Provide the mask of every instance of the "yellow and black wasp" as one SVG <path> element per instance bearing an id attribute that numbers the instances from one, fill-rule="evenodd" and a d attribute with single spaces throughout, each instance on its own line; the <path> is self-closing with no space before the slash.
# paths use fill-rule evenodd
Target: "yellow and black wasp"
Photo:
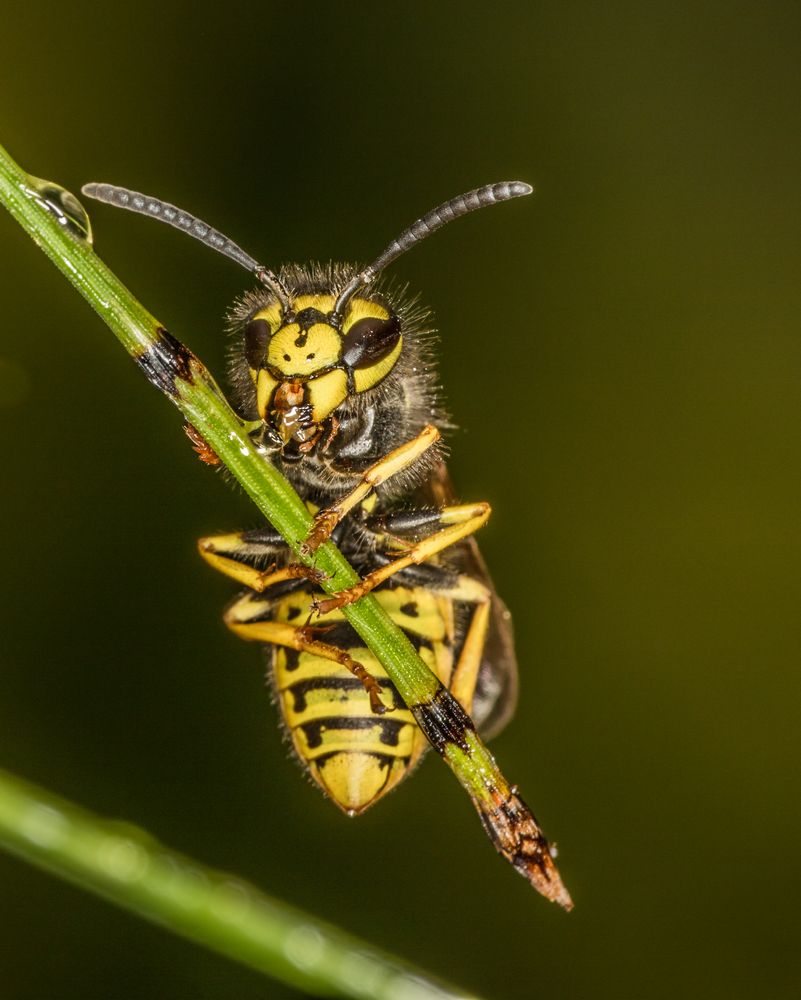
<path id="1" fill-rule="evenodd" d="M 421 656 L 487 737 L 501 730 L 515 707 L 517 674 L 509 612 L 495 592 L 472 535 L 490 516 L 488 503 L 455 504 L 442 455 L 441 432 L 450 426 L 439 397 L 429 314 L 403 289 L 381 280 L 382 271 L 403 252 L 441 226 L 469 212 L 530 193 L 527 183 L 505 182 L 484 186 L 440 205 L 398 236 L 370 266 L 362 269 L 347 264 L 287 266 L 274 273 L 206 223 L 163 201 L 107 184 L 85 185 L 85 195 L 167 222 L 238 262 L 259 278 L 260 287 L 245 294 L 229 312 L 229 326 L 233 336 L 231 376 L 241 414 L 250 423 L 253 442 L 288 477 L 316 517 L 303 547 L 307 555 L 331 537 L 363 578 L 360 585 L 329 598 L 321 592 L 317 572 L 297 562 L 281 536 L 271 527 L 201 538 L 199 551 L 208 563 L 247 588 L 225 613 L 226 624 L 241 637 L 266 644 L 272 687 L 295 752 L 322 790 L 348 815 L 361 813 L 395 786 L 416 766 L 428 742 L 383 669 L 348 623 L 341 608 L 370 591 L 417 648 Z M 196 435 L 194 440 L 201 457 L 213 463 L 216 457 Z M 311 611 L 320 619 L 309 625 Z"/>

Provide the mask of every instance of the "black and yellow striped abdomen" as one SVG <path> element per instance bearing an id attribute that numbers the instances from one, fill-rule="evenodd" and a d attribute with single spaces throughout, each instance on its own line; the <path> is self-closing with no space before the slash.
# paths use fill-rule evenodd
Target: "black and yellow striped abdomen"
<path id="1" fill-rule="evenodd" d="M 359 814 L 402 780 L 414 768 L 427 744 L 425 738 L 381 666 L 347 622 L 340 610 L 321 617 L 319 625 L 332 627 L 319 638 L 346 651 L 380 681 L 384 701 L 395 710 L 380 716 L 372 712 L 363 684 L 344 666 L 308 652 L 278 647 L 272 648 L 272 679 L 277 700 L 297 755 L 326 794 L 349 815 Z M 427 664 L 448 686 L 454 661 L 454 619 L 452 602 L 427 589 L 400 587 L 376 591 L 375 596 L 393 620 L 404 630 Z M 271 619 L 296 624 L 307 616 L 312 594 L 304 588 L 286 595 L 273 604 Z"/>

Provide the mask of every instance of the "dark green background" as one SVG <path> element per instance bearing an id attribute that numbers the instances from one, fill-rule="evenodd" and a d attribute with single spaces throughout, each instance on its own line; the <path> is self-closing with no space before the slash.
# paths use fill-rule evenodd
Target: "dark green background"
<path id="1" fill-rule="evenodd" d="M 801 627 L 801 294 L 799 290 L 801 11 L 795 3 L 274 4 L 165 2 L 127 6 L 5 5 L 0 26 L 0 139 L 26 168 L 77 190 L 87 180 L 109 180 L 165 197 L 205 217 L 265 261 L 372 257 L 404 225 L 442 199 L 484 182 L 517 176 L 537 184 L 537 196 L 459 221 L 394 266 L 435 308 L 442 333 L 442 378 L 460 430 L 452 438 L 452 471 L 464 499 L 490 499 L 496 512 L 480 543 L 516 621 L 523 690 L 517 717 L 493 747 L 560 847 L 560 865 L 577 903 L 570 917 L 545 903 L 493 854 L 463 793 L 436 759 L 369 815 L 350 823 L 322 799 L 288 757 L 263 685 L 259 651 L 225 633 L 219 611 L 235 589 L 198 562 L 196 536 L 258 522 L 252 506 L 192 456 L 173 408 L 146 384 L 108 331 L 6 215 L 0 216 L 0 447 L 3 455 L 0 764 L 102 813 L 139 823 L 174 847 L 267 888 L 490 998 L 793 998 L 799 991 L 799 718 Z M 293 994 L 14 861 L 0 857 L 0 979 L 7 1000 L 288 997 Z M 146 304 L 219 373 L 225 360 L 220 316 L 248 280 L 236 267 L 160 225 L 94 206 L 96 248 Z"/>

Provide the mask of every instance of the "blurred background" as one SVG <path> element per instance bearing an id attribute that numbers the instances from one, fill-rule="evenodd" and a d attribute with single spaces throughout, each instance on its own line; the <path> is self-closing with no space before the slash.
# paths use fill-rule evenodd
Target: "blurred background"
<path id="1" fill-rule="evenodd" d="M 560 848 L 560 867 L 577 905 L 569 917 L 537 896 L 493 853 L 462 790 L 435 758 L 370 814 L 348 822 L 309 785 L 283 745 L 257 650 L 226 633 L 219 615 L 236 588 L 198 561 L 196 536 L 259 524 L 253 505 L 194 457 L 173 407 L 147 384 L 105 327 L 5 213 L 0 215 L 0 447 L 3 453 L 0 702 L 0 765 L 102 814 L 140 824 L 174 848 L 244 877 L 488 998 L 797 997 L 799 988 L 801 539 L 801 291 L 799 286 L 801 9 L 792 3 L 319 4 L 142 0 L 133 8 L 6 4 L 0 42 L 0 140 L 26 169 L 77 191 L 86 180 L 112 181 L 158 195 L 204 217 L 271 266 L 286 260 L 370 260 L 402 226 L 443 199 L 484 182 L 518 177 L 536 184 L 537 196 L 460 220 L 394 266 L 435 310 L 442 336 L 441 375 L 459 430 L 451 438 L 453 475 L 463 499 L 490 499 L 496 513 L 479 540 L 500 591 L 515 614 L 521 674 L 520 709 L 493 749 Z M 297 996 L 3 855 L 0 859 L 0 969 L 7 1000 Z M 223 312 L 249 280 L 237 267 L 164 226 L 92 204 L 96 249 L 157 316 L 221 375 L 224 368 Z"/>

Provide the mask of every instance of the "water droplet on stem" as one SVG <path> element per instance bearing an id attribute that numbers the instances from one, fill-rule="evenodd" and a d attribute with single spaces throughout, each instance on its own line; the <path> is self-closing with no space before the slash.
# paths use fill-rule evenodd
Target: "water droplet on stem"
<path id="1" fill-rule="evenodd" d="M 91 247 L 93 240 L 91 222 L 85 209 L 75 195 L 56 183 L 29 175 L 26 189 L 29 194 L 36 198 L 40 205 L 53 215 L 61 226 L 75 238 Z"/>

